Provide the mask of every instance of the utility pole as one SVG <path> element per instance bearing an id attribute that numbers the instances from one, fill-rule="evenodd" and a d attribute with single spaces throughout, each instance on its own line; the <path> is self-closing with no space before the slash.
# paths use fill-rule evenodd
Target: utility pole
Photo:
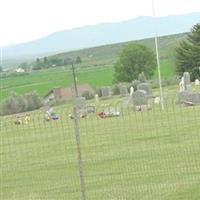
<path id="1" fill-rule="evenodd" d="M 78 97 L 78 92 L 77 85 L 75 71 L 74 64 L 72 61 L 72 70 L 73 76 L 74 86 L 75 92 L 75 96 Z"/>
<path id="2" fill-rule="evenodd" d="M 78 161 L 79 169 L 80 185 L 81 191 L 81 200 L 86 200 L 85 189 L 85 183 L 83 169 L 83 165 L 81 149 L 80 138 L 79 118 L 79 117 L 77 113 L 77 107 L 76 102 L 75 102 L 73 111 L 74 121 L 75 134 L 76 138 L 77 152 Z M 74 83 L 75 95 L 76 97 L 75 101 L 76 101 L 78 97 L 78 92 L 76 79 L 75 70 L 73 62 L 72 63 L 72 70 Z"/>

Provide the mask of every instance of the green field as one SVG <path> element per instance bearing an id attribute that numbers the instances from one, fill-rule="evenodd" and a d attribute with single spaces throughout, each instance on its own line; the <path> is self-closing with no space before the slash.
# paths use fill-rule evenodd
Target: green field
<path id="1" fill-rule="evenodd" d="M 6 98 L 10 93 L 15 92 L 19 94 L 26 93 L 32 91 L 36 91 L 40 96 L 44 96 L 51 90 L 56 87 L 61 87 L 72 86 L 73 82 L 72 73 L 68 66 L 67 68 L 60 67 L 60 68 L 46 70 L 34 72 L 28 75 L 13 77 L 1 79 L 1 91 L 0 100 Z M 113 79 L 114 69 L 111 64 L 111 66 L 97 67 L 81 68 L 79 67 L 77 71 L 77 80 L 78 84 L 88 83 L 94 88 L 103 86 L 112 85 L 113 83 Z M 161 73 L 163 78 L 167 78 L 172 77 L 175 73 L 175 69 L 173 61 L 168 60 L 164 59 L 166 60 L 161 60 Z M 156 70 L 154 78 L 157 79 L 157 72 Z"/>
<path id="2" fill-rule="evenodd" d="M 101 119 L 92 113 L 88 118 L 80 120 L 81 145 L 82 151 L 87 200 L 119 200 L 123 199 L 132 200 L 138 199 L 145 200 L 196 200 L 200 199 L 200 114 L 200 107 L 181 107 L 175 103 L 170 96 L 170 100 L 165 103 L 165 111 L 161 111 L 159 107 L 154 105 L 150 111 L 136 113 L 130 108 L 124 108 L 122 116 L 115 118 Z M 80 188 L 76 144 L 74 129 L 74 121 L 69 119 L 70 105 L 65 105 L 54 108 L 61 118 L 57 121 L 45 122 L 41 111 L 36 111 L 31 113 L 31 123 L 17 126 L 13 122 L 15 117 L 11 116 L 1 118 L 1 199 L 5 200 L 9 200 L 13 199 L 18 200 L 36 199 L 45 200 L 75 200 L 80 199 Z M 100 105 L 111 104 L 115 105 L 119 100 L 117 97 L 111 101 L 102 101 Z M 173 89 L 169 94 L 173 96 L 176 91 Z M 98 105 L 98 112 L 103 109 Z"/>
<path id="3" fill-rule="evenodd" d="M 56 87 L 61 87 L 72 86 L 73 82 L 72 74 L 71 70 L 67 69 L 60 68 L 56 69 L 50 69 L 50 70 L 34 72 L 28 75 L 8 78 L 4 79 L 1 80 L 1 100 L 6 97 L 12 92 L 16 92 L 16 93 L 20 94 L 32 91 L 36 91 L 40 96 L 44 96 L 51 90 Z M 113 73 L 114 71 L 112 67 L 96 67 L 98 68 L 93 68 L 83 69 L 77 70 L 77 80 L 78 84 L 88 83 L 89 84 L 94 87 L 98 87 L 106 85 L 111 85 L 113 80 Z"/>

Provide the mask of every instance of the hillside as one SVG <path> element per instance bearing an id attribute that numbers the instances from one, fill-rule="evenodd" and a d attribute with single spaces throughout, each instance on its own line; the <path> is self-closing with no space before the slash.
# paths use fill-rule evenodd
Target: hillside
<path id="1" fill-rule="evenodd" d="M 121 22 L 115 23 L 108 23 L 100 24 L 92 26 L 88 26 L 77 28 L 71 30 L 67 30 L 59 31 L 41 39 L 21 44 L 10 46 L 4 48 L 4 59 L 7 60 L 8 58 L 29 57 L 33 56 L 36 57 L 41 55 L 53 53 L 58 52 L 68 51 L 97 46 L 109 44 L 129 41 L 134 40 L 139 40 L 145 38 L 150 38 L 154 36 L 155 32 L 155 19 L 150 16 L 146 17 L 140 17 L 133 19 Z M 200 13 L 189 13 L 191 14 L 180 15 L 174 16 L 158 17 L 156 21 L 157 23 L 157 31 L 159 36 L 169 35 L 174 34 L 186 32 L 190 30 L 193 25 L 199 22 L 200 17 Z"/>
<path id="2" fill-rule="evenodd" d="M 114 71 L 113 66 L 116 60 L 118 55 L 124 46 L 129 43 L 140 43 L 146 45 L 154 50 L 154 38 L 144 40 L 125 42 L 127 43 L 121 43 L 91 48 L 59 54 L 49 57 L 48 59 L 55 57 L 60 59 L 81 57 L 82 63 L 75 66 L 78 80 L 78 84 L 87 83 L 94 87 L 99 87 L 105 85 L 111 85 L 113 82 L 113 75 Z M 12 77 L 1 79 L 1 93 L 0 100 L 4 99 L 12 92 L 16 92 L 20 94 L 32 91 L 36 91 L 39 95 L 43 96 L 49 92 L 53 87 L 62 87 L 72 85 L 73 81 L 70 66 L 64 66 L 62 67 L 57 67 L 39 71 L 32 72 L 23 76 Z M 175 74 L 174 59 L 174 48 L 178 43 L 186 34 L 179 34 L 177 35 L 166 36 L 158 38 L 160 56 L 161 60 L 161 71 L 162 77 L 171 77 Z M 157 78 L 155 73 L 155 79 Z"/>
<path id="3" fill-rule="evenodd" d="M 155 50 L 155 47 L 154 38 L 149 38 L 151 39 L 145 39 L 136 41 L 132 41 L 114 44 L 100 46 L 81 50 L 62 53 L 51 56 L 48 58 L 53 58 L 64 59 L 69 58 L 74 59 L 78 56 L 80 56 L 81 57 L 83 62 L 82 67 L 86 66 L 87 67 L 91 65 L 97 65 L 99 64 L 104 65 L 111 64 L 116 61 L 117 57 L 122 50 L 125 45 L 132 43 L 139 43 L 147 46 L 154 50 Z M 183 34 L 178 34 L 160 37 L 158 39 L 159 51 L 161 60 L 162 59 L 173 59 L 175 46 L 177 46 L 179 42 L 185 35 L 185 33 L 181 33 Z"/>

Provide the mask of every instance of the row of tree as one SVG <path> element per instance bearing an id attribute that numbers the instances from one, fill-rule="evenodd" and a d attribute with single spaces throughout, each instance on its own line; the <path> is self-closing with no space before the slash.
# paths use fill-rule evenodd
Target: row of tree
<path id="1" fill-rule="evenodd" d="M 65 66 L 70 64 L 72 63 L 72 59 L 70 58 L 61 59 L 57 57 L 53 57 L 47 58 L 49 57 L 45 57 L 41 59 L 39 58 L 35 59 L 37 60 L 33 63 L 33 70 L 38 70 L 48 68 L 61 66 Z M 79 64 L 83 61 L 82 60 L 80 56 L 77 56 L 75 60 L 76 65 L 77 64 Z"/>
<path id="2" fill-rule="evenodd" d="M 43 58 L 37 58 L 32 64 L 25 62 L 21 63 L 18 67 L 23 69 L 27 72 L 31 70 L 31 69 L 36 70 L 45 69 L 55 67 L 70 65 L 72 63 L 72 59 L 70 58 L 61 59 L 57 57 L 46 57 L 46 56 Z M 74 62 L 77 64 L 83 63 L 82 62 L 82 60 L 80 56 L 77 56 Z M 0 72 L 2 68 L 0 66 Z"/>

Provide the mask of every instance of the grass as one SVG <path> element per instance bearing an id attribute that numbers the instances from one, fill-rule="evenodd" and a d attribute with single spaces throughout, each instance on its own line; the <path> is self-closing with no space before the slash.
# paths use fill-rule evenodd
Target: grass
<path id="1" fill-rule="evenodd" d="M 49 91 L 55 87 L 61 87 L 72 86 L 73 82 L 72 73 L 69 69 L 57 68 L 59 69 L 50 69 L 45 71 L 35 72 L 34 72 L 29 75 L 25 76 L 21 76 L 3 79 L 1 81 L 1 88 L 2 86 L 0 100 L 1 100 L 7 97 L 11 92 L 15 92 L 21 94 L 32 91 L 36 91 L 40 96 L 45 96 Z M 113 76 L 114 70 L 112 67 L 96 67 L 98 68 L 81 69 L 77 70 L 77 76 L 78 84 L 88 83 L 89 84 L 93 87 L 99 87 L 105 85 L 111 85 L 113 80 Z"/>
<path id="2" fill-rule="evenodd" d="M 200 107 L 180 107 L 170 100 L 165 106 L 165 112 L 160 111 L 159 106 L 154 105 L 150 111 L 141 113 L 142 112 L 134 113 L 132 109 L 124 108 L 122 116 L 117 118 L 100 119 L 95 115 L 91 115 L 86 119 L 80 119 L 81 144 L 86 188 L 86 196 L 88 200 L 135 199 L 148 199 L 159 200 L 178 199 L 193 200 L 200 199 L 200 160 L 199 156 L 200 150 L 200 114 Z M 14 199 L 20 200 L 35 199 L 56 199 L 67 199 L 71 200 L 80 199 L 80 191 L 76 144 L 73 120 L 68 119 L 68 114 L 71 108 L 69 104 L 54 108 L 61 118 L 59 121 L 48 122 L 44 122 L 42 112 L 38 111 L 31 113 L 32 120 L 29 124 L 17 126 L 13 124 L 14 116 L 9 116 L 1 119 L 1 195 L 1 199 L 7 200 Z M 102 104 L 115 104 L 120 100 L 117 98 L 107 101 L 103 101 Z M 174 87 L 170 94 L 175 93 Z M 102 107 L 98 107 L 99 112 Z"/>
<path id="3" fill-rule="evenodd" d="M 44 70 L 45 71 L 37 71 L 25 76 L 20 76 L 3 79 L 1 81 L 1 90 L 0 101 L 4 99 L 8 96 L 13 92 L 20 94 L 26 93 L 31 91 L 35 91 L 41 96 L 45 96 L 49 91 L 55 87 L 65 87 L 73 85 L 72 73 L 69 68 L 64 68 L 60 67 L 60 68 Z M 112 65 L 111 66 L 82 68 L 78 67 L 77 72 L 77 76 L 78 84 L 82 84 L 87 83 L 94 87 L 109 86 L 113 84 L 114 69 Z M 167 78 L 171 77 L 175 74 L 174 69 L 174 62 L 164 58 L 161 62 L 161 73 L 163 78 Z M 157 70 L 156 70 L 154 78 L 157 79 Z"/>

